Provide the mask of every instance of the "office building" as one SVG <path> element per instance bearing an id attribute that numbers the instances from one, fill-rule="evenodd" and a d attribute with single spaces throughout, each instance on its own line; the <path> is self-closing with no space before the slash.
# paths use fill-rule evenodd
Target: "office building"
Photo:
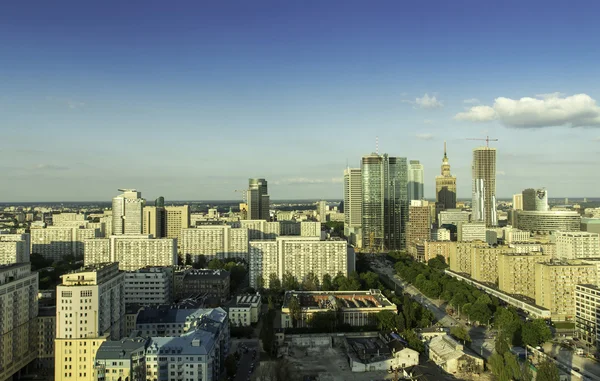
<path id="1" fill-rule="evenodd" d="M 180 243 L 182 229 L 186 229 L 190 227 L 190 210 L 189 205 L 185 205 L 181 206 L 165 206 L 166 218 L 166 238 L 177 239 Z"/>
<path id="2" fill-rule="evenodd" d="M 143 211 L 144 201 L 141 197 L 141 193 L 134 189 L 120 189 L 118 190 L 124 193 L 112 199 L 112 231 L 113 235 L 138 235 L 143 233 Z"/>
<path id="3" fill-rule="evenodd" d="M 458 226 L 462 222 L 469 222 L 471 217 L 471 213 L 467 211 L 459 210 L 461 209 L 450 209 L 452 210 L 439 211 L 438 218 L 439 226 L 448 225 L 453 225 Z"/>
<path id="4" fill-rule="evenodd" d="M 327 221 L 327 217 L 329 209 L 329 207 L 327 201 L 322 201 L 317 202 L 317 210 L 319 221 L 323 223 Z"/>
<path id="5" fill-rule="evenodd" d="M 576 304 L 575 305 L 575 327 L 576 337 L 587 345 L 600 349 L 600 288 L 595 285 L 590 285 L 580 284 L 576 286 L 575 295 Z"/>
<path id="6" fill-rule="evenodd" d="M 215 270 L 211 269 L 188 269 L 183 275 L 181 282 L 181 288 L 178 289 L 179 293 L 177 296 L 178 299 L 201 296 L 215 299 L 220 303 L 228 299 L 230 292 L 230 272 L 220 269 Z"/>
<path id="7" fill-rule="evenodd" d="M 563 260 L 597 257 L 600 257 L 600 238 L 599 234 L 595 233 L 577 231 L 567 232 L 557 231 L 555 233 L 556 245 L 556 255 L 558 259 Z"/>
<path id="8" fill-rule="evenodd" d="M 535 264 L 540 263 L 550 262 L 553 258 L 548 255 L 544 255 L 540 252 L 522 253 L 511 252 L 513 253 L 503 253 L 498 256 L 498 289 L 511 295 L 521 295 L 535 300 Z"/>
<path id="9" fill-rule="evenodd" d="M 513 195 L 512 209 L 515 210 L 523 210 L 523 195 L 524 194 L 521 193 Z"/>
<path id="10" fill-rule="evenodd" d="M 530 232 L 517 229 L 510 227 L 506 227 L 502 229 L 502 237 L 505 244 L 520 243 L 528 242 L 530 239 Z"/>
<path id="11" fill-rule="evenodd" d="M 499 275 L 498 266 L 498 257 L 502 254 L 514 253 L 516 251 L 508 246 L 486 247 L 479 246 L 472 249 L 471 268 L 470 274 L 472 279 L 484 283 L 493 284 L 497 284 Z"/>
<path id="12" fill-rule="evenodd" d="M 360 248 L 363 244 L 362 229 L 362 174 L 360 168 L 348 168 L 344 170 L 344 235 L 348 238 L 348 242 L 353 245 Z"/>
<path id="13" fill-rule="evenodd" d="M 307 274 L 312 272 L 321 280 L 326 273 L 334 277 L 339 273 L 348 276 L 355 268 L 355 252 L 344 240 L 335 240 L 321 241 L 316 237 L 280 237 L 273 241 L 250 241 L 249 260 L 249 278 L 250 286 L 256 289 L 259 283 L 263 283 L 267 289 L 270 285 L 269 279 L 272 273 L 281 281 L 285 272 L 290 272 L 299 282 L 303 281 Z"/>
<path id="14" fill-rule="evenodd" d="M 270 221 L 270 204 L 267 181 L 264 179 L 258 179 L 249 179 L 249 187 L 247 191 L 248 220 L 263 220 Z"/>
<path id="15" fill-rule="evenodd" d="M 559 262 L 537 263 L 535 267 L 535 301 L 537 305 L 547 308 L 551 312 L 552 320 L 574 320 L 575 316 L 575 289 L 577 284 L 596 284 L 597 280 L 598 272 L 597 266 L 593 264 L 586 264 L 580 261 L 571 261 L 567 262 Z"/>
<path id="16" fill-rule="evenodd" d="M 431 240 L 434 241 L 450 241 L 451 239 L 451 232 L 449 229 L 443 228 L 436 228 L 438 229 L 433 229 L 431 233 Z"/>
<path id="17" fill-rule="evenodd" d="M 222 260 L 233 258 L 247 258 L 249 235 L 249 229 L 244 227 L 242 228 L 233 228 L 228 225 L 204 225 L 193 228 L 182 229 L 181 252 L 185 259 L 189 258 L 193 262 L 198 262 L 200 254 L 206 256 L 208 260 L 215 258 Z"/>
<path id="18" fill-rule="evenodd" d="M 412 200 L 409 209 L 409 217 L 406 231 L 407 243 L 410 245 L 416 242 L 423 241 L 430 239 L 432 222 L 430 216 L 430 210 L 428 201 L 420 200 Z"/>
<path id="19" fill-rule="evenodd" d="M 260 294 L 255 294 L 253 295 L 241 295 L 237 296 L 235 305 L 229 307 L 229 317 L 230 323 L 234 326 L 249 326 L 252 324 L 257 323 L 261 314 L 261 306 L 262 306 Z"/>
<path id="20" fill-rule="evenodd" d="M 124 282 L 124 274 L 119 272 L 117 263 L 106 263 L 85 267 L 79 270 L 62 276 L 62 283 L 57 288 L 57 305 L 55 351 L 55 380 L 87 380 L 92 381 L 96 379 L 95 368 L 95 356 L 98 349 L 105 340 L 118 340 L 122 337 L 125 311 Z"/>
<path id="21" fill-rule="evenodd" d="M 137 337 L 135 338 L 125 338 L 118 341 L 105 341 L 99 347 L 95 357 L 95 370 L 98 381 L 120 381 L 129 380 L 133 381 L 146 380 L 147 371 L 145 358 L 146 349 L 149 339 Z M 152 369 L 148 369 L 148 372 L 152 372 Z"/>
<path id="22" fill-rule="evenodd" d="M 458 224 L 458 233 L 457 237 L 459 242 L 480 241 L 486 241 L 487 237 L 486 232 L 486 227 L 484 222 L 471 222 L 469 223 L 463 222 Z"/>
<path id="23" fill-rule="evenodd" d="M 9 380 L 23 368 L 36 359 L 38 352 L 38 327 L 37 323 L 38 309 L 37 297 L 38 293 L 38 272 L 31 272 L 31 265 L 27 263 L 19 263 L 15 264 L 0 265 L 0 381 Z"/>
<path id="24" fill-rule="evenodd" d="M 557 231 L 580 231 L 581 215 L 575 211 L 515 211 L 514 216 L 514 226 L 520 230 L 531 232 L 544 233 L 549 233 Z"/>
<path id="25" fill-rule="evenodd" d="M 408 166 L 408 201 L 417 200 L 422 200 L 424 197 L 424 168 L 422 164 L 417 160 L 410 160 Z"/>
<path id="26" fill-rule="evenodd" d="M 548 195 L 546 189 L 534 189 L 531 188 L 523 190 L 522 195 L 522 210 L 527 211 L 548 211 Z"/>
<path id="27" fill-rule="evenodd" d="M 362 223 L 363 247 L 371 251 L 386 250 L 400 250 L 406 248 L 406 226 L 408 219 L 407 166 L 407 158 L 393 157 L 373 153 L 362 158 L 361 168 L 363 201 L 362 208 Z"/>
<path id="28" fill-rule="evenodd" d="M 124 283 L 125 297 L 125 304 L 130 305 L 150 306 L 157 305 L 170 304 L 174 301 L 173 278 L 173 267 L 145 267 L 137 270 L 125 273 Z"/>
<path id="29" fill-rule="evenodd" d="M 143 225 L 142 234 L 147 235 L 151 235 L 155 238 L 162 238 L 166 237 L 166 212 L 164 207 L 154 206 L 144 206 L 143 211 Z"/>
<path id="30" fill-rule="evenodd" d="M 472 178 L 472 214 L 473 221 L 485 223 L 486 227 L 490 227 L 497 226 L 496 201 L 496 148 L 480 147 L 473 149 Z"/>
<path id="31" fill-rule="evenodd" d="M 30 234 L 0 234 L 0 265 L 5 265 L 17 263 L 25 263 L 30 262 Z"/>
<path id="32" fill-rule="evenodd" d="M 59 261 L 64 257 L 70 255 L 79 257 L 84 255 L 84 241 L 91 238 L 100 237 L 101 235 L 100 229 L 94 229 L 78 227 L 53 227 L 43 228 L 33 228 L 30 230 L 31 240 L 31 253 L 42 255 L 45 258 L 54 261 Z"/>
<path id="33" fill-rule="evenodd" d="M 354 291 L 287 291 L 285 295 L 281 310 L 281 328 L 302 327 L 309 326 L 311 318 L 315 313 L 333 312 L 340 313 L 343 323 L 353 326 L 363 326 L 376 324 L 376 314 L 383 311 L 388 311 L 395 314 L 397 313 L 397 307 L 392 303 L 382 294 L 380 290 Z M 300 304 L 301 310 L 301 316 L 295 325 L 290 314 L 289 303 L 292 298 L 296 298 Z"/>
<path id="34" fill-rule="evenodd" d="M 456 177 L 451 175 L 450 166 L 446 150 L 446 144 L 444 141 L 444 155 L 441 167 L 441 174 L 436 177 L 436 204 L 438 204 L 442 210 L 451 209 L 456 209 L 456 204 L 457 193 L 456 188 Z"/>

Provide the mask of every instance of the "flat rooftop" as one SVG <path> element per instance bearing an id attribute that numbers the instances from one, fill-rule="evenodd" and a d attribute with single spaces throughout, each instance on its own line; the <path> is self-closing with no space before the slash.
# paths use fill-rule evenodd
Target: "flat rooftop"
<path id="1" fill-rule="evenodd" d="M 382 308 L 392 306 L 392 303 L 382 294 L 380 290 L 370 290 L 368 291 L 316 291 L 312 292 L 292 291 L 286 292 L 282 308 L 286 308 L 292 295 L 297 297 L 302 308 L 311 309 L 333 309 L 333 302 L 343 308 Z"/>

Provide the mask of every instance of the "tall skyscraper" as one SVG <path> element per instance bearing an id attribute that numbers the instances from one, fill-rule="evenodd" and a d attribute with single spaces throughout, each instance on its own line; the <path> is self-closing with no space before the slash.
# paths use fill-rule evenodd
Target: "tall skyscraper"
<path id="1" fill-rule="evenodd" d="M 472 221 L 478 221 L 485 222 L 486 227 L 490 227 L 497 226 L 496 201 L 496 149 L 488 147 L 473 148 L 472 177 Z"/>
<path id="2" fill-rule="evenodd" d="M 129 235 L 142 234 L 143 228 L 143 207 L 144 201 L 141 197 L 141 193 L 134 189 L 118 189 L 124 193 L 114 198 L 112 204 L 113 232 L 114 235 L 121 235 L 125 234 Z"/>
<path id="3" fill-rule="evenodd" d="M 270 215 L 269 210 L 270 204 L 267 181 L 264 179 L 249 179 L 249 188 L 247 192 L 248 218 L 251 219 L 255 219 L 270 220 Z"/>
<path id="4" fill-rule="evenodd" d="M 441 167 L 441 175 L 436 176 L 436 203 L 440 209 L 456 209 L 456 177 L 451 175 L 449 160 L 448 160 L 446 148 L 446 144 L 444 141 L 444 155 Z"/>
<path id="5" fill-rule="evenodd" d="M 362 192 L 363 196 L 362 211 L 363 247 L 373 250 L 387 249 L 392 250 L 404 249 L 406 244 L 405 234 L 408 217 L 408 195 L 407 178 L 408 167 L 406 158 L 390 157 L 386 154 L 382 156 L 374 153 L 362 158 Z"/>
<path id="6" fill-rule="evenodd" d="M 409 202 L 412 200 L 420 200 L 424 198 L 424 168 L 422 164 L 417 160 L 410 160 L 408 168 L 408 198 Z"/>
<path id="7" fill-rule="evenodd" d="M 189 205 L 185 205 L 181 206 L 168 206 L 164 207 L 166 215 L 166 238 L 175 238 L 179 240 L 181 237 L 181 230 L 186 229 L 190 227 L 190 217 L 191 217 Z"/>
<path id="8" fill-rule="evenodd" d="M 362 177 L 360 168 L 347 168 L 344 172 L 344 224 L 345 236 L 349 238 L 349 242 L 359 247 L 362 247 Z"/>
<path id="9" fill-rule="evenodd" d="M 527 211 L 548 211 L 548 195 L 546 189 L 534 189 L 531 188 L 523 190 L 522 195 L 522 210 Z"/>

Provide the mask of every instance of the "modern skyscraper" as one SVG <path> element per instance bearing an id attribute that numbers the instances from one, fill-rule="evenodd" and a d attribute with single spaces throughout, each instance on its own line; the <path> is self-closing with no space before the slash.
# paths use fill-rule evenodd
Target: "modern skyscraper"
<path id="1" fill-rule="evenodd" d="M 523 190 L 522 195 L 522 210 L 529 211 L 548 211 L 548 195 L 546 189 L 534 189 L 531 188 Z"/>
<path id="2" fill-rule="evenodd" d="M 447 209 L 456 209 L 456 177 L 451 175 L 449 160 L 448 160 L 446 148 L 446 144 L 444 141 L 444 155 L 441 167 L 441 175 L 436 176 L 436 204 L 438 204 L 440 209 L 446 210 Z"/>
<path id="3" fill-rule="evenodd" d="M 249 179 L 249 188 L 247 192 L 248 219 L 255 219 L 270 220 L 270 215 L 269 210 L 270 204 L 267 181 L 264 179 Z"/>
<path id="4" fill-rule="evenodd" d="M 497 226 L 496 201 L 496 149 L 488 147 L 473 148 L 472 177 L 472 221 L 478 221 L 485 222 L 486 227 L 490 227 Z"/>
<path id="5" fill-rule="evenodd" d="M 524 194 L 521 193 L 513 195 L 513 200 L 512 209 L 515 210 L 523 210 L 523 195 Z"/>
<path id="6" fill-rule="evenodd" d="M 408 196 L 407 177 L 408 167 L 406 158 L 390 157 L 386 154 L 382 155 L 374 153 L 362 158 L 362 192 L 363 196 L 362 211 L 363 247 L 373 250 L 387 249 L 392 250 L 404 249 L 406 245 L 406 224 L 408 220 Z"/>
<path id="7" fill-rule="evenodd" d="M 142 234 L 143 228 L 143 207 L 144 201 L 141 197 L 141 193 L 134 189 L 118 189 L 124 193 L 114 198 L 113 199 L 112 207 L 113 229 L 113 235 L 132 234 Z"/>
<path id="8" fill-rule="evenodd" d="M 422 164 L 417 160 L 410 160 L 408 168 L 408 198 L 409 202 L 412 200 L 420 200 L 424 198 L 424 168 Z"/>
<path id="9" fill-rule="evenodd" d="M 146 235 L 151 234 L 155 238 L 164 238 L 166 235 L 166 213 L 164 207 L 154 206 L 145 206 L 143 209 L 143 227 L 142 234 Z"/>
<path id="10" fill-rule="evenodd" d="M 345 235 L 349 238 L 349 242 L 359 247 L 362 247 L 362 193 L 362 176 L 360 168 L 347 168 L 344 172 L 344 215 L 345 219 L 344 224 Z"/>
<path id="11" fill-rule="evenodd" d="M 420 200 L 412 200 L 409 209 L 409 218 L 406 231 L 407 241 L 407 245 L 409 245 L 416 242 L 430 240 L 431 230 L 431 220 L 430 207 L 428 201 Z"/>

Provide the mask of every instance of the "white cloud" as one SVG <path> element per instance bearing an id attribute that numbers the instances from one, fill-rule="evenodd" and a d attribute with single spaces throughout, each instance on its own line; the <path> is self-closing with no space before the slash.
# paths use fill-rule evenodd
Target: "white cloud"
<path id="1" fill-rule="evenodd" d="M 331 183 L 337 184 L 338 183 L 343 183 L 343 178 L 341 177 L 331 178 Z"/>
<path id="2" fill-rule="evenodd" d="M 586 94 L 578 94 L 565 97 L 562 93 L 538 94 L 536 98 L 526 97 L 516 100 L 503 97 L 496 98 L 493 107 L 487 106 L 475 106 L 465 112 L 458 113 L 453 119 L 462 121 L 483 122 L 497 119 L 507 127 L 526 128 L 538 128 L 555 126 L 586 127 L 600 126 L 600 109 L 593 98 Z"/>
<path id="3" fill-rule="evenodd" d="M 479 99 L 475 98 L 469 98 L 471 99 L 467 99 L 463 100 L 463 103 L 468 104 L 478 104 L 480 103 Z"/>
<path id="4" fill-rule="evenodd" d="M 430 133 L 421 133 L 416 135 L 417 139 L 424 140 L 432 140 L 434 139 L 434 135 Z"/>
<path id="5" fill-rule="evenodd" d="M 437 99 L 435 95 L 434 95 L 430 97 L 427 93 L 422 97 L 417 97 L 415 100 L 414 104 L 419 107 L 425 109 L 432 109 L 439 108 L 443 107 L 443 103 Z"/>
<path id="6" fill-rule="evenodd" d="M 496 174 L 500 176 L 502 176 L 506 175 L 506 172 L 501 170 L 497 170 L 499 171 L 496 171 Z"/>

